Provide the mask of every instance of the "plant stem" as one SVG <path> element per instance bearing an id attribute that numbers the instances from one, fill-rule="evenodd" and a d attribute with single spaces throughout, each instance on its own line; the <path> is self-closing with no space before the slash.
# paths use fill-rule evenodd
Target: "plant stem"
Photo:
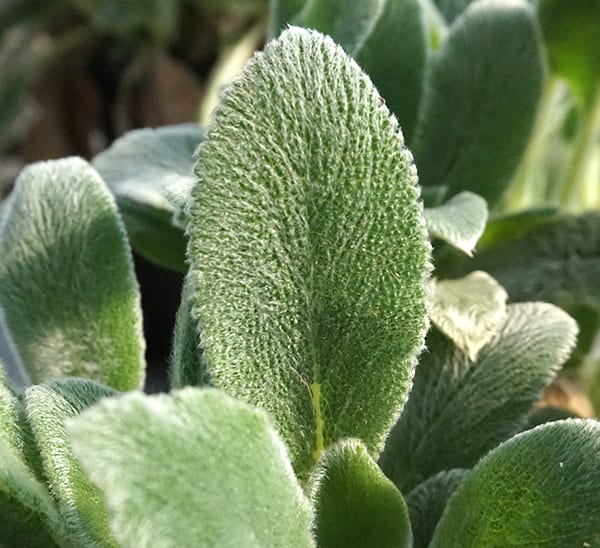
<path id="1" fill-rule="evenodd" d="M 586 170 L 593 154 L 597 133 L 600 128 L 600 85 L 588 108 L 584 110 L 575 141 L 573 153 L 561 182 L 560 189 L 560 204 L 569 209 L 575 209 L 582 206 L 581 202 L 585 191 Z"/>
<path id="2" fill-rule="evenodd" d="M 532 133 L 523 157 L 514 177 L 506 197 L 506 210 L 518 210 L 527 208 L 537 202 L 536 197 L 540 195 L 543 189 L 535 189 L 536 183 L 534 176 L 534 170 L 539 167 L 539 161 L 546 147 L 550 130 L 553 126 L 557 102 L 564 92 L 564 84 L 557 76 L 550 76 L 547 81 L 540 101 Z"/>

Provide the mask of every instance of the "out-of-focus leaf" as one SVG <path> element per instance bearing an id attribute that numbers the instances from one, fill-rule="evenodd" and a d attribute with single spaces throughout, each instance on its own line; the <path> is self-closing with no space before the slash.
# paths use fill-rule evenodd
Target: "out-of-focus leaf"
<path id="1" fill-rule="evenodd" d="M 135 392 L 116 399 L 106 399 L 69 424 L 74 449 L 84 468 L 104 493 L 110 513 L 113 531 L 122 548 L 201 546 L 256 548 L 270 546 L 302 548 L 313 546 L 309 529 L 310 515 L 309 506 L 294 476 L 286 450 L 265 413 L 234 400 L 215 390 L 189 388 L 172 394 L 148 397 Z"/>
<path id="2" fill-rule="evenodd" d="M 306 475 L 324 448 L 342 438 L 361 438 L 373 456 L 379 453 L 386 434 L 405 401 L 416 356 L 422 346 L 426 323 L 426 278 L 429 272 L 429 247 L 416 184 L 416 173 L 398 128 L 367 76 L 333 41 L 316 32 L 293 27 L 254 58 L 224 96 L 206 142 L 200 147 L 197 173 L 200 179 L 193 192 L 188 252 L 194 300 L 210 375 L 216 386 L 241 399 L 268 410 L 289 447 L 298 475 Z"/>
<path id="3" fill-rule="evenodd" d="M 121 0 L 71 0 L 72 4 L 86 17 L 97 30 L 119 35 L 128 39 L 148 36 L 157 42 L 164 43 L 173 37 L 177 25 L 178 5 L 177 0 L 140 0 L 129 2 L 125 7 Z"/>
<path id="4" fill-rule="evenodd" d="M 426 341 L 429 353 L 425 354 L 416 370 L 412 392 L 401 417 L 389 436 L 380 464 L 385 473 L 403 492 L 438 472 L 455 468 L 470 468 L 488 451 L 520 430 L 525 422 L 528 411 L 539 398 L 573 348 L 577 332 L 577 325 L 566 313 L 548 303 L 522 303 L 508 306 L 508 318 L 501 330 L 480 352 L 476 361 L 472 362 L 446 338 L 434 329 Z"/>
<path id="5" fill-rule="evenodd" d="M 443 205 L 432 208 L 426 208 L 424 213 L 429 233 L 431 237 L 442 239 L 471 256 L 475 247 L 485 228 L 488 216 L 487 204 L 484 199 L 474 193 L 465 191 L 455 196 Z"/>
<path id="6" fill-rule="evenodd" d="M 547 548 L 600 545 L 600 497 L 598 489 L 600 482 L 600 423 L 594 420 L 579 420 L 575 419 L 551 423 L 517 435 L 489 453 L 465 478 L 449 502 L 448 507 L 440 521 L 431 544 L 431 548 L 464 548 L 468 546 L 532 546 Z"/>
<path id="7" fill-rule="evenodd" d="M 423 10 L 424 19 L 429 46 L 432 51 L 436 51 L 439 49 L 446 37 L 448 32 L 448 28 L 445 20 L 433 0 L 418 0 Z"/>
<path id="8" fill-rule="evenodd" d="M 204 138 L 204 130 L 195 124 L 183 124 L 155 129 L 135 130 L 118 139 L 106 150 L 95 157 L 93 163 L 115 196 L 134 248 L 149 259 L 165 266 L 185 270 L 185 239 L 184 234 L 186 215 L 185 210 L 195 178 L 193 173 L 194 153 Z"/>
<path id="9" fill-rule="evenodd" d="M 461 279 L 455 280 L 432 280 L 432 288 L 433 296 L 431 314 L 431 320 L 438 329 L 453 341 L 455 345 L 473 361 L 475 361 L 479 350 L 496 336 L 507 318 L 506 303 L 508 296 L 505 290 L 487 273 L 480 271 L 476 271 Z"/>
<path id="10" fill-rule="evenodd" d="M 428 40 L 422 4 L 421 0 L 386 0 L 377 22 L 366 40 L 355 54 L 356 60 L 371 78 L 388 107 L 397 117 L 406 141 L 410 143 L 413 135 L 422 91 L 424 68 L 427 56 Z"/>
<path id="11" fill-rule="evenodd" d="M 427 548 L 432 538 L 435 529 L 443 513 L 449 499 L 469 471 L 461 468 L 448 471 L 440 472 L 414 488 L 406 497 L 413 535 L 413 548 Z"/>
<path id="12" fill-rule="evenodd" d="M 447 21 L 451 22 L 463 13 L 464 11 L 474 0 L 434 0 L 439 9 Z"/>
<path id="13" fill-rule="evenodd" d="M 544 63 L 533 8 L 524 0 L 482 0 L 472 4 L 455 23 L 440 50 L 431 58 L 426 75 L 423 101 L 413 147 L 421 185 L 448 186 L 450 197 L 466 189 L 484 196 L 491 210 L 496 206 L 520 160 L 532 127 L 545 76 Z"/>
<path id="14" fill-rule="evenodd" d="M 357 440 L 345 440 L 327 449 L 321 458 L 314 472 L 311 497 L 315 506 L 314 532 L 319 548 L 362 548 L 368 546 L 383 548 L 412 548 L 412 536 L 406 504 L 400 492 L 384 475 L 361 442 Z"/>
<path id="15" fill-rule="evenodd" d="M 0 37 L 12 27 L 21 26 L 28 26 L 45 22 L 45 20 L 59 9 L 68 4 L 67 0 L 45 0 L 41 2 L 38 0 L 3 0 L 0 4 Z"/>
<path id="16" fill-rule="evenodd" d="M 124 229 L 112 197 L 98 174 L 81 159 L 71 158 L 58 161 L 34 164 L 23 171 L 17 181 L 7 213 L 0 228 L 0 301 L 14 345 L 33 382 L 38 383 L 60 376 L 80 376 L 94 379 L 120 390 L 136 389 L 144 382 L 144 345 L 141 323 L 140 299 L 131 256 Z"/>
<path id="17" fill-rule="evenodd" d="M 354 55 L 361 47 L 364 42 L 369 36 L 377 23 L 388 0 L 364 0 L 357 2 L 350 0 L 307 0 L 302 10 L 294 20 L 294 24 L 307 28 L 314 29 L 328 35 L 350 55 Z"/>
<path id="18" fill-rule="evenodd" d="M 89 480 L 73 455 L 65 425 L 66 420 L 78 415 L 102 398 L 115 395 L 115 391 L 89 380 L 72 378 L 56 380 L 46 385 L 33 386 L 27 390 L 25 399 L 28 418 L 32 426 L 43 464 L 50 491 L 57 502 L 58 508 L 70 537 L 81 547 L 115 547 L 116 543 L 109 531 L 107 515 L 102 494 Z"/>
<path id="19" fill-rule="evenodd" d="M 273 38 L 278 36 L 286 27 L 301 11 L 307 0 L 270 0 L 270 10 L 269 35 Z"/>
<path id="20" fill-rule="evenodd" d="M 548 54 L 551 69 L 568 81 L 572 89 L 586 107 L 598 92 L 600 85 L 600 0 L 539 0 L 537 4 L 538 14 Z"/>

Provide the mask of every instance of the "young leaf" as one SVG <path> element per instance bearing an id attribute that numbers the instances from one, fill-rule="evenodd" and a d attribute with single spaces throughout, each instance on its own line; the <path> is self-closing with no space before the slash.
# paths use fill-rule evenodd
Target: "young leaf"
<path id="1" fill-rule="evenodd" d="M 212 384 L 204 356 L 197 322 L 193 314 L 193 290 L 190 281 L 187 277 L 182 291 L 181 302 L 177 315 L 173 340 L 173 347 L 171 357 L 170 379 L 172 388 L 181 388 L 187 386 L 202 386 Z"/>
<path id="2" fill-rule="evenodd" d="M 421 183 L 425 186 L 448 185 L 450 196 L 465 190 L 472 190 L 486 199 L 491 209 L 497 205 L 527 143 L 542 89 L 545 73 L 533 8 L 524 0 L 483 0 L 472 4 L 456 22 L 440 50 L 432 58 L 426 75 L 424 96 L 413 149 Z"/>
<path id="3" fill-rule="evenodd" d="M 383 10 L 370 34 L 355 54 L 356 60 L 373 81 L 390 110 L 397 117 L 406 141 L 410 143 L 413 135 L 422 91 L 424 69 L 427 56 L 427 35 L 423 8 L 421 0 L 386 0 Z"/>
<path id="4" fill-rule="evenodd" d="M 120 390 L 138 388 L 143 382 L 143 343 L 139 294 L 124 228 L 120 220 L 112 197 L 97 173 L 81 159 L 71 158 L 29 166 L 18 178 L 7 213 L 0 230 L 0 301 L 14 345 L 33 382 L 40 383 L 52 378 L 71 375 L 92 378 Z"/>
<path id="5" fill-rule="evenodd" d="M 102 398 L 115 395 L 113 390 L 88 380 L 72 378 L 56 380 L 46 385 L 34 386 L 27 390 L 25 399 L 28 418 L 32 426 L 43 464 L 50 490 L 57 502 L 59 511 L 70 536 L 79 547 L 108 547 L 117 546 L 110 533 L 103 497 L 99 491 L 89 480 L 73 455 L 65 425 L 66 420 L 79 414 Z"/>
<path id="6" fill-rule="evenodd" d="M 483 233 L 487 222 L 488 214 L 486 201 L 476 194 L 465 191 L 455 196 L 441 206 L 432 208 L 426 208 L 424 212 L 430 237 L 439 238 L 447 242 L 471 256 L 476 244 Z"/>
<path id="7" fill-rule="evenodd" d="M 319 548 L 358 548 L 375 545 L 379 548 L 412 548 L 412 536 L 406 503 L 398 490 L 383 474 L 362 443 L 357 440 L 345 440 L 331 447 L 323 454 L 314 472 L 311 497 L 315 507 L 314 532 Z"/>
<path id="8" fill-rule="evenodd" d="M 4 439 L 0 437 L 0 516 L 0 544 L 6 548 L 21 548 L 25 546 L 41 546 L 52 548 L 58 545 L 65 547 L 70 545 L 66 543 L 66 537 L 59 517 L 53 505 L 52 499 L 19 457 L 15 449 L 8 444 Z"/>
<path id="9" fill-rule="evenodd" d="M 468 356 L 471 361 L 475 361 L 479 350 L 494 338 L 506 320 L 506 303 L 508 296 L 505 290 L 487 273 L 480 271 L 476 271 L 461 279 L 455 280 L 432 281 L 432 291 L 433 295 L 431 313 L 431 320 L 438 329 L 453 341 L 456 346 Z"/>
<path id="10" fill-rule="evenodd" d="M 350 55 L 359 50 L 364 42 L 368 37 L 377 23 L 388 0 L 363 0 L 359 2 L 344 0 L 307 0 L 302 10 L 294 20 L 294 24 L 308 28 L 314 29 L 328 35 Z"/>
<path id="11" fill-rule="evenodd" d="M 434 329 L 430 334 L 427 343 L 430 353 L 425 354 L 416 371 L 413 388 L 401 418 L 392 431 L 380 460 L 380 465 L 386 474 L 402 490 L 410 489 L 425 479 L 441 471 L 456 468 L 470 468 L 488 451 L 520 430 L 532 405 L 537 401 L 573 348 L 577 332 L 576 323 L 563 311 L 546 303 L 509 304 L 507 320 L 501 330 L 480 352 L 476 361 L 472 362 L 446 338 Z"/>
<path id="12" fill-rule="evenodd" d="M 362 439 L 373 456 L 379 453 L 384 438 L 406 398 L 416 355 L 421 349 L 426 325 L 425 280 L 429 270 L 429 248 L 416 185 L 416 173 L 396 124 L 367 77 L 345 53 L 328 38 L 316 32 L 292 28 L 253 59 L 224 96 L 207 140 L 200 148 L 197 169 L 200 182 L 194 189 L 189 230 L 190 273 L 209 373 L 216 387 L 269 411 L 290 449 L 296 472 L 304 476 L 325 447 L 348 436 Z"/>
<path id="13" fill-rule="evenodd" d="M 565 420 L 544 425 L 514 437 L 489 453 L 466 477 L 452 498 L 435 532 L 430 548 L 463 548 L 469 546 L 533 546 L 544 548 L 579 546 L 598 546 L 600 542 L 600 498 L 598 487 L 600 480 L 600 423 L 594 420 Z"/>
<path id="14" fill-rule="evenodd" d="M 413 548 L 427 548 L 433 536 L 434 531 L 445 509 L 447 502 L 469 471 L 464 469 L 456 469 L 445 472 L 440 472 L 419 485 L 409 493 L 406 497 L 413 535 Z"/>
<path id="15" fill-rule="evenodd" d="M 113 531 L 122 548 L 200 546 L 259 548 L 265 546 L 313 547 L 309 530 L 310 514 L 308 504 L 295 478 L 285 449 L 265 413 L 234 400 L 215 390 L 189 388 L 170 394 L 150 397 L 135 392 L 118 399 L 107 399 L 69 423 L 75 453 L 94 482 L 103 490 L 110 512 Z"/>
<path id="16" fill-rule="evenodd" d="M 135 130 L 118 139 L 107 149 L 94 158 L 93 164 L 114 194 L 128 231 L 128 235 L 135 249 L 147 258 L 161 265 L 181 270 L 185 270 L 185 214 L 184 209 L 195 180 L 193 172 L 194 154 L 199 144 L 204 138 L 204 131 L 193 123 L 153 129 Z"/>

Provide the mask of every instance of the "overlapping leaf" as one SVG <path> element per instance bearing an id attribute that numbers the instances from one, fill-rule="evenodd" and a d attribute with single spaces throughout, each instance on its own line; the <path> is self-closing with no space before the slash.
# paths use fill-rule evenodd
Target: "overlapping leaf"
<path id="1" fill-rule="evenodd" d="M 420 350 L 426 325 L 425 278 L 429 269 L 428 246 L 416 182 L 416 174 L 396 123 L 361 69 L 332 41 L 318 33 L 295 28 L 287 31 L 246 66 L 245 73 L 225 94 L 206 142 L 200 147 L 197 171 L 200 181 L 193 191 L 188 250 L 195 302 L 210 376 L 217 387 L 269 411 L 289 446 L 297 473 L 305 474 L 324 447 L 347 436 L 362 439 L 373 455 L 379 453 L 384 437 L 405 400 L 416 355 Z"/>
<path id="2" fill-rule="evenodd" d="M 111 195 L 98 175 L 89 165 L 77 158 L 31 165 L 19 177 L 0 230 L 0 303 L 16 349 L 33 382 L 38 383 L 56 377 L 70 375 L 92 378 L 118 389 L 126 390 L 139 387 L 143 381 L 143 358 L 144 344 L 141 332 L 141 314 L 138 290 L 124 228 L 119 218 Z"/>
<path id="3" fill-rule="evenodd" d="M 581 546 L 596 546 L 600 544 L 600 496 L 597 489 L 600 479 L 600 423 L 594 420 L 567 420 L 544 425 L 514 437 L 491 452 L 468 474 L 450 501 L 434 535 L 430 548 L 463 548 L 469 546 L 534 546 L 542 548 Z"/>
<path id="4" fill-rule="evenodd" d="M 169 395 L 149 397 L 133 393 L 118 399 L 107 399 L 71 423 L 72 441 L 76 454 L 94 482 L 103 490 L 110 512 L 112 529 L 122 548 L 200 546 L 216 546 L 226 548 L 275 546 L 300 548 L 314 546 L 309 531 L 310 514 L 308 504 L 294 476 L 287 453 L 265 413 L 234 400 L 215 390 L 189 388 Z"/>
<path id="5" fill-rule="evenodd" d="M 427 339 L 428 354 L 424 354 L 416 371 L 413 388 L 408 402 L 399 421 L 392 431 L 380 460 L 382 468 L 401 490 L 410 489 L 427 478 L 441 471 L 456 468 L 470 468 L 488 451 L 520 430 L 525 423 L 527 414 L 566 359 L 574 345 L 577 332 L 577 325 L 566 313 L 550 304 L 542 303 L 509 304 L 507 321 L 497 335 L 480 351 L 476 361 L 472 362 L 446 338 L 434 329 Z"/>

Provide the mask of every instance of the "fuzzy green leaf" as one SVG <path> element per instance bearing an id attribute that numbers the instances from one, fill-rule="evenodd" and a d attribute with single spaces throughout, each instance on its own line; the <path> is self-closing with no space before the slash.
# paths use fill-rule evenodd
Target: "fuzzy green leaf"
<path id="1" fill-rule="evenodd" d="M 480 349 L 496 335 L 506 320 L 506 310 L 507 292 L 488 274 L 481 271 L 476 271 L 461 279 L 455 280 L 432 281 L 432 290 L 433 294 L 431 314 L 431 320 L 438 329 L 453 341 L 455 345 L 474 362 Z"/>
<path id="2" fill-rule="evenodd" d="M 391 433 L 380 463 L 387 476 L 402 490 L 410 489 L 425 479 L 441 471 L 456 468 L 470 468 L 488 451 L 521 429 L 525 423 L 528 411 L 539 398 L 573 348 L 577 332 L 577 325 L 566 313 L 550 304 L 542 303 L 509 304 L 507 321 L 497 335 L 480 351 L 476 361 L 472 362 L 446 338 L 434 329 L 430 334 L 427 343 L 429 353 L 425 354 L 416 371 L 413 388 L 403 414 Z"/>
<path id="3" fill-rule="evenodd" d="M 194 154 L 199 144 L 204 138 L 204 131 L 193 123 L 153 129 L 135 130 L 118 139 L 107 149 L 94 158 L 93 164 L 114 194 L 134 248 L 148 259 L 161 265 L 181 270 L 185 270 L 185 251 L 186 243 L 183 231 L 186 223 L 185 209 L 195 178 L 193 174 Z"/>
<path id="4" fill-rule="evenodd" d="M 533 8 L 524 0 L 482 0 L 472 4 L 456 22 L 441 48 L 430 61 L 425 83 L 424 97 L 413 149 L 421 183 L 425 186 L 447 185 L 451 196 L 468 189 L 484 197 L 492 209 L 496 206 L 518 164 L 529 137 L 543 85 L 545 72 Z"/>
<path id="5" fill-rule="evenodd" d="M 427 56 L 427 35 L 424 15 L 420 0 L 386 0 L 385 4 L 376 24 L 369 35 L 355 55 L 356 60 L 371 78 L 388 107 L 397 117 L 406 141 L 410 142 L 414 132 L 418 109 L 422 92 L 424 69 Z"/>
<path id="6" fill-rule="evenodd" d="M 445 472 L 440 472 L 419 485 L 409 493 L 406 497 L 413 535 L 413 548 L 427 548 L 433 536 L 434 531 L 443 513 L 449 499 L 469 471 L 464 469 L 456 469 Z"/>
<path id="7" fill-rule="evenodd" d="M 98 174 L 81 159 L 71 158 L 31 165 L 19 176 L 0 230 L 0 301 L 14 345 L 33 382 L 38 383 L 60 376 L 80 376 L 94 379 L 117 389 L 125 390 L 139 387 L 143 383 L 144 365 L 140 302 L 131 256 L 124 229 L 112 197 Z"/>
<path id="8" fill-rule="evenodd" d="M 600 545 L 600 423 L 593 420 L 567 420 L 544 425 L 516 436 L 488 454 L 467 476 L 450 501 L 434 535 L 430 548 L 442 548 L 534 546 L 541 548 L 591 547 Z"/>
<path id="9" fill-rule="evenodd" d="M 177 314 L 173 340 L 173 347 L 171 357 L 170 379 L 172 388 L 181 388 L 187 386 L 202 386 L 212 384 L 203 353 L 197 321 L 193 313 L 193 291 L 190 280 L 186 279 L 182 292 L 180 306 Z"/>
<path id="10" fill-rule="evenodd" d="M 352 55 L 359 50 L 364 42 L 369 36 L 377 23 L 388 0 L 363 0 L 359 3 L 352 0 L 308 0 L 302 10 L 294 20 L 294 24 L 308 28 L 314 29 L 328 35 L 348 53 Z"/>
<path id="11" fill-rule="evenodd" d="M 476 194 L 464 191 L 455 196 L 441 206 L 432 208 L 426 208 L 424 213 L 430 236 L 434 238 L 439 238 L 447 242 L 471 256 L 475 247 L 485 228 L 488 216 L 487 204 L 484 199 Z"/>
<path id="12" fill-rule="evenodd" d="M 584 105 L 588 105 L 597 93 L 600 86 L 600 0 L 538 0 L 538 14 L 551 68 L 554 72 L 565 78 Z"/>
<path id="13" fill-rule="evenodd" d="M 350 437 L 362 439 L 373 456 L 379 453 L 386 434 L 405 401 L 416 356 L 422 346 L 426 327 L 425 280 L 429 270 L 429 249 L 413 166 L 396 123 L 359 66 L 328 38 L 316 32 L 293 28 L 269 45 L 247 65 L 243 77 L 235 81 L 224 96 L 206 142 L 200 147 L 197 171 L 200 181 L 193 191 L 188 254 L 205 355 L 213 383 L 230 394 L 269 411 L 291 451 L 295 469 L 301 476 L 306 474 L 323 449 L 335 441 Z"/>
<path id="14" fill-rule="evenodd" d="M 73 455 L 65 424 L 68 419 L 78 415 L 102 398 L 116 395 L 113 390 L 88 380 L 72 378 L 56 380 L 46 385 L 33 386 L 27 390 L 25 400 L 28 418 L 32 426 L 43 464 L 50 490 L 57 502 L 58 508 L 69 534 L 78 546 L 91 547 L 101 546 L 105 547 L 116 546 L 115 540 L 111 538 L 106 511 L 101 493 L 88 479 Z"/>
<path id="15" fill-rule="evenodd" d="M 104 493 L 110 513 L 112 529 L 122 548 L 200 546 L 259 548 L 269 546 L 302 548 L 313 546 L 309 531 L 310 513 L 308 504 L 295 478 L 285 449 L 265 413 L 234 400 L 215 390 L 189 388 L 171 394 L 149 397 L 135 392 L 118 399 L 107 399 L 70 423 L 73 446 L 85 470 Z"/>
<path id="16" fill-rule="evenodd" d="M 368 546 L 375 546 L 379 548 L 412 548 L 412 536 L 406 503 L 398 490 L 383 474 L 362 443 L 357 440 L 346 440 L 331 447 L 323 454 L 314 472 L 311 496 L 315 506 L 314 531 L 319 548 L 360 548 Z"/>

